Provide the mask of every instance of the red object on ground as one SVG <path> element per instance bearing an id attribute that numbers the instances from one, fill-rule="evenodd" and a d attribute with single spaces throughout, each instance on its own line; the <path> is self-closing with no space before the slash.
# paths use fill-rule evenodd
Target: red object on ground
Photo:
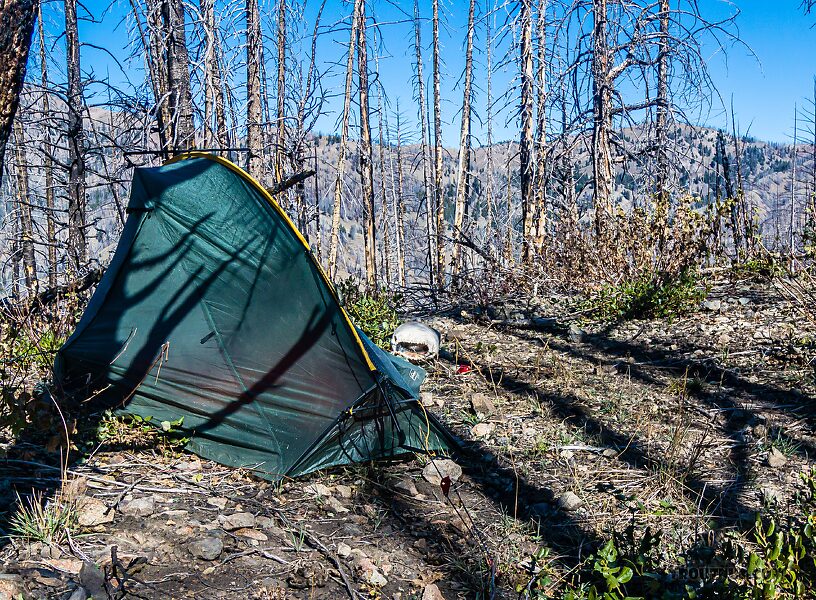
<path id="1" fill-rule="evenodd" d="M 464 374 L 470 372 L 472 369 L 469 365 L 465 364 L 459 364 L 457 370 L 457 374 Z"/>

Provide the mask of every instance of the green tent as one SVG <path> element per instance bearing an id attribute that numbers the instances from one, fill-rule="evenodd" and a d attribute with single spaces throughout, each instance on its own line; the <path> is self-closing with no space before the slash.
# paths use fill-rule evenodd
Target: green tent
<path id="1" fill-rule="evenodd" d="M 334 465 L 448 448 L 450 437 L 416 400 L 425 371 L 381 350 L 351 323 L 304 239 L 274 200 L 251 176 L 230 162 L 209 154 L 190 153 L 161 167 L 135 169 L 126 223 L 114 257 L 76 329 L 56 356 L 55 383 L 64 396 L 93 399 L 104 405 L 161 422 L 183 418 L 182 428 L 191 438 L 188 448 L 202 456 L 227 465 L 249 467 L 268 479 L 295 476 Z"/>

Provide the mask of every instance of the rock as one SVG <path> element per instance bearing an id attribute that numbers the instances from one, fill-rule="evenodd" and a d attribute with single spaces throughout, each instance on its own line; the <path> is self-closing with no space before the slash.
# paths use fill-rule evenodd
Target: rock
<path id="1" fill-rule="evenodd" d="M 351 547 L 344 542 L 340 542 L 337 546 L 336 553 L 339 557 L 344 559 L 349 557 L 352 551 Z"/>
<path id="2" fill-rule="evenodd" d="M 255 528 L 255 518 L 253 514 L 246 512 L 239 512 L 226 516 L 219 516 L 219 521 L 222 527 L 227 531 L 232 531 L 247 528 Z"/>
<path id="3" fill-rule="evenodd" d="M 425 587 L 423 591 L 422 600 L 445 600 L 444 596 L 441 593 L 437 585 L 433 584 L 430 584 Z"/>
<path id="4" fill-rule="evenodd" d="M 329 512 L 337 513 L 341 514 L 349 512 L 349 509 L 344 506 L 338 499 L 333 496 L 329 496 L 324 499 L 323 509 Z"/>
<path id="5" fill-rule="evenodd" d="M 424 479 L 433 485 L 439 486 L 441 482 L 446 476 L 450 478 L 451 483 L 455 483 L 462 476 L 462 468 L 452 460 L 448 459 L 440 459 L 438 458 L 431 461 L 423 470 L 422 474 Z"/>
<path id="6" fill-rule="evenodd" d="M 411 497 L 418 495 L 418 491 L 414 482 L 410 477 L 405 476 L 393 481 L 392 486 L 394 490 Z"/>
<path id="7" fill-rule="evenodd" d="M 470 399 L 470 403 L 474 413 L 481 418 L 492 414 L 496 411 L 495 406 L 492 400 L 487 394 L 481 393 L 473 393 Z"/>
<path id="8" fill-rule="evenodd" d="M 315 483 L 305 486 L 304 490 L 305 492 L 314 496 L 322 497 L 331 496 L 331 491 L 329 487 L 323 484 L 319 483 Z"/>
<path id="9" fill-rule="evenodd" d="M 105 503 L 98 499 L 93 497 L 82 497 L 77 504 L 77 514 L 78 524 L 82 527 L 93 527 L 113 522 L 115 513 L 113 509 L 108 507 Z"/>
<path id="10" fill-rule="evenodd" d="M 120 503 L 119 509 L 122 514 L 129 516 L 140 517 L 153 515 L 155 511 L 155 499 L 151 496 L 134 499 Z"/>
<path id="11" fill-rule="evenodd" d="M 98 598 L 107 598 L 108 596 L 105 586 L 105 576 L 103 571 L 91 562 L 85 561 L 79 573 L 79 581 L 91 597 Z"/>
<path id="12" fill-rule="evenodd" d="M 577 344 L 583 343 L 586 338 L 586 332 L 581 328 L 574 323 L 570 325 L 568 335 L 570 342 Z"/>
<path id="13" fill-rule="evenodd" d="M 738 300 L 739 304 L 743 306 L 746 306 L 751 303 L 751 302 L 750 298 L 744 297 L 740 297 Z"/>
<path id="14" fill-rule="evenodd" d="M 358 574 L 359 578 L 373 586 L 381 587 L 385 586 L 388 582 L 386 578 L 369 558 L 364 556 L 358 556 L 354 561 L 354 566 Z"/>
<path id="15" fill-rule="evenodd" d="M 256 529 L 246 528 L 235 530 L 234 535 L 245 538 L 257 541 L 262 542 L 268 541 L 268 536 L 262 532 Z"/>
<path id="16" fill-rule="evenodd" d="M 602 451 L 602 455 L 607 458 L 614 458 L 618 455 L 618 451 L 612 448 L 608 448 Z"/>
<path id="17" fill-rule="evenodd" d="M 777 489 L 769 487 L 763 487 L 760 491 L 762 498 L 763 502 L 770 505 L 780 503 L 783 499 L 781 492 Z"/>
<path id="18" fill-rule="evenodd" d="M 195 456 L 191 456 L 189 461 L 182 461 L 176 464 L 176 468 L 182 471 L 191 472 L 200 472 L 202 469 L 202 463 L 199 457 Z"/>
<path id="19" fill-rule="evenodd" d="M 20 576 L 12 574 L 0 574 L 0 600 L 16 600 L 24 597 L 24 589 L 22 585 L 22 580 Z"/>
<path id="20" fill-rule="evenodd" d="M 210 561 L 216 560 L 221 554 L 223 550 L 223 543 L 221 539 L 217 537 L 206 537 L 189 543 L 187 546 L 189 552 L 195 557 L 203 560 Z"/>
<path id="21" fill-rule="evenodd" d="M 81 586 L 76 587 L 73 592 L 66 600 L 87 600 L 89 596 L 87 590 Z M 1 594 L 0 598 L 2 598 Z"/>
<path id="22" fill-rule="evenodd" d="M 256 520 L 256 527 L 264 529 L 270 529 L 275 526 L 275 522 L 272 518 L 265 516 L 257 516 L 255 520 Z"/>
<path id="23" fill-rule="evenodd" d="M 767 462 L 770 467 L 775 468 L 781 468 L 788 462 L 788 458 L 780 451 L 776 448 L 772 448 L 769 453 L 767 458 Z"/>
<path id="24" fill-rule="evenodd" d="M 436 398 L 433 393 L 428 391 L 420 392 L 420 401 L 424 406 L 428 407 L 437 406 L 441 408 L 444 404 L 444 400 L 441 398 Z"/>
<path id="25" fill-rule="evenodd" d="M 340 498 L 347 499 L 351 499 L 353 496 L 353 491 L 352 487 L 345 485 L 334 485 L 334 490 Z"/>
<path id="26" fill-rule="evenodd" d="M 446 336 L 449 341 L 457 342 L 466 341 L 469 336 L 467 329 L 461 327 L 457 327 L 447 332 L 447 336 Z"/>
<path id="27" fill-rule="evenodd" d="M 228 502 L 227 498 L 219 497 L 211 497 L 206 499 L 206 503 L 217 508 L 220 510 L 224 510 Z"/>
<path id="28" fill-rule="evenodd" d="M 566 492 L 558 498 L 557 503 L 558 507 L 565 511 L 570 512 L 575 511 L 583 505 L 583 501 L 577 495 L 572 492 Z"/>
<path id="29" fill-rule="evenodd" d="M 713 312 L 721 311 L 722 304 L 719 299 L 715 299 L 711 300 L 703 301 L 702 305 L 705 310 Z"/>
<path id="30" fill-rule="evenodd" d="M 491 423 L 478 423 L 471 430 L 471 434 L 477 438 L 481 438 L 488 437 L 492 432 L 495 426 Z"/>

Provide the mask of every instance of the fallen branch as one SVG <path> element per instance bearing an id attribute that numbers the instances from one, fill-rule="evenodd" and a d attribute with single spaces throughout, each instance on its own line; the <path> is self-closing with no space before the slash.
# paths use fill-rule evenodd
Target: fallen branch
<path id="1" fill-rule="evenodd" d="M 315 174 L 315 170 L 307 170 L 295 174 L 278 183 L 268 191 L 271 195 L 275 195 L 287 190 L 304 181 Z"/>

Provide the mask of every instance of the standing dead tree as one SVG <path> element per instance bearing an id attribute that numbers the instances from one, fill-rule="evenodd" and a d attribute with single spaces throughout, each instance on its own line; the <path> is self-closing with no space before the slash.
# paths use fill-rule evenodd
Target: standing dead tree
<path id="1" fill-rule="evenodd" d="M 520 24 L 520 59 L 521 81 L 520 114 L 521 123 L 520 142 L 520 159 L 519 170 L 521 186 L 522 234 L 522 260 L 526 263 L 530 261 L 532 254 L 531 238 L 532 234 L 534 203 L 534 182 L 533 173 L 534 167 L 533 120 L 534 115 L 533 102 L 533 87 L 534 81 L 533 70 L 532 25 L 532 0 L 521 0 L 519 20 Z"/>
<path id="2" fill-rule="evenodd" d="M 247 30 L 246 35 L 247 116 L 246 121 L 249 172 L 261 181 L 265 181 L 265 165 L 262 130 L 263 127 L 261 89 L 263 54 L 263 42 L 261 34 L 260 14 L 258 0 L 247 0 L 245 13 Z"/>
<path id="3" fill-rule="evenodd" d="M 435 264 L 437 283 L 440 289 L 444 286 L 445 278 L 445 235 L 446 227 L 444 209 L 444 203 L 442 199 L 442 173 L 443 155 L 441 117 L 441 85 L 439 27 L 440 22 L 439 9 L 439 0 L 433 0 L 433 50 L 432 57 L 433 79 L 433 111 L 434 133 L 434 160 L 433 164 L 434 182 L 433 190 L 436 215 L 436 266 Z"/>
<path id="4" fill-rule="evenodd" d="M 360 0 L 357 46 L 358 73 L 359 81 L 358 89 L 359 97 L 360 121 L 360 167 L 363 206 L 364 234 L 364 244 L 366 279 L 369 286 L 374 288 L 377 284 L 376 255 L 376 232 L 374 198 L 373 167 L 373 153 L 371 137 L 370 120 L 368 70 L 368 50 L 366 38 L 366 0 Z"/>
<path id="5" fill-rule="evenodd" d="M 337 168 L 337 173 L 334 185 L 334 202 L 332 212 L 328 269 L 331 276 L 335 276 L 339 241 L 339 233 L 341 213 L 341 207 L 348 147 L 348 136 L 355 53 L 356 49 L 360 13 L 362 0 L 355 0 L 351 17 L 350 30 L 350 36 L 346 62 L 343 110 L 342 119 L 340 147 Z"/>
<path id="6" fill-rule="evenodd" d="M 0 166 L 3 163 L 7 141 L 11 133 L 12 125 L 19 102 L 19 96 L 24 82 L 27 61 L 39 4 L 39 0 L 6 0 L 0 4 L 0 62 L 2 66 L 0 70 Z M 0 170 L 0 183 L 2 183 L 2 170 Z"/>
<path id="7" fill-rule="evenodd" d="M 423 197 L 426 209 L 427 249 L 428 275 L 429 286 L 432 290 L 436 281 L 437 255 L 434 251 L 436 238 L 434 234 L 435 228 L 435 207 L 430 190 L 430 174 L 428 141 L 429 137 L 426 104 L 426 92 L 423 68 L 420 15 L 418 0 L 414 1 L 414 24 L 415 42 L 417 98 L 421 140 L 420 147 L 423 181 Z"/>
<path id="8" fill-rule="evenodd" d="M 465 61 L 463 101 L 461 117 L 459 157 L 457 175 L 457 186 L 454 210 L 453 231 L 453 244 L 451 252 L 451 270 L 453 275 L 457 275 L 461 267 L 460 260 L 462 231 L 466 211 L 470 196 L 471 123 L 473 62 L 473 50 L 475 6 L 475 0 L 470 0 L 469 4 Z"/>
<path id="9" fill-rule="evenodd" d="M 77 0 L 64 0 L 67 71 L 68 76 L 67 99 L 67 126 L 66 137 L 68 141 L 68 227 L 68 252 L 74 268 L 79 272 L 84 266 L 87 259 L 86 225 L 85 152 L 85 137 L 83 125 L 83 115 L 85 111 L 80 61 L 80 48 L 77 24 Z"/>

